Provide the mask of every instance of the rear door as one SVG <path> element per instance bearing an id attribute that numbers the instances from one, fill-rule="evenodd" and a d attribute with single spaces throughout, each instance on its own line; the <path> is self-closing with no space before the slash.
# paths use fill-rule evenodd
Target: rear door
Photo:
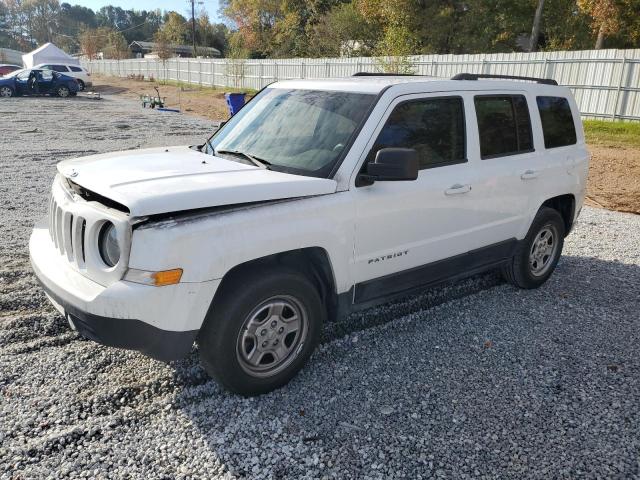
<path id="1" fill-rule="evenodd" d="M 50 93 L 55 82 L 54 73 L 50 70 L 41 70 L 38 75 L 38 84 L 40 93 Z"/>
<path id="2" fill-rule="evenodd" d="M 529 206 L 540 176 L 540 152 L 536 151 L 530 113 L 530 100 L 525 92 L 489 92 L 473 92 L 472 97 L 473 136 L 475 140 L 469 153 L 470 159 L 476 166 L 473 172 L 474 198 L 474 209 L 480 228 L 476 233 L 476 240 L 487 245 L 522 238 L 527 231 Z"/>

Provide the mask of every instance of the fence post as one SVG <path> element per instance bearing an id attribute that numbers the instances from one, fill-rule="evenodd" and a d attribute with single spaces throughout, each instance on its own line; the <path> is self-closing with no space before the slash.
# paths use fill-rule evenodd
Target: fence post
<path id="1" fill-rule="evenodd" d="M 189 59 L 187 59 L 187 70 L 188 76 L 187 83 L 190 84 L 191 84 L 191 69 L 190 67 L 191 63 Z"/>
<path id="2" fill-rule="evenodd" d="M 620 93 L 624 79 L 624 73 L 626 62 L 626 57 L 623 57 L 622 62 L 620 75 L 618 84 L 615 95 L 612 116 L 612 120 L 615 120 L 617 113 L 618 108 L 618 104 Z"/>
<path id="3" fill-rule="evenodd" d="M 211 84 L 215 89 L 215 60 L 212 59 L 211 64 Z"/>
<path id="4" fill-rule="evenodd" d="M 326 60 L 325 63 L 325 78 L 330 78 L 330 64 L 328 60 Z"/>
<path id="5" fill-rule="evenodd" d="M 264 63 L 261 61 L 260 60 L 259 67 L 259 89 L 262 89 L 264 84 Z"/>
<path id="6" fill-rule="evenodd" d="M 274 81 L 278 81 L 278 65 L 277 60 L 274 60 Z"/>

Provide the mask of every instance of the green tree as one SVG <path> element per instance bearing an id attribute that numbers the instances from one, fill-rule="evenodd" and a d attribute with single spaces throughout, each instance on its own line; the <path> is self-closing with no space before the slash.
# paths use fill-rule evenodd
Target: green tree
<path id="1" fill-rule="evenodd" d="M 160 29 L 168 42 L 173 45 L 183 44 L 186 42 L 188 35 L 187 19 L 176 12 L 172 11 L 165 14 L 164 21 Z"/>

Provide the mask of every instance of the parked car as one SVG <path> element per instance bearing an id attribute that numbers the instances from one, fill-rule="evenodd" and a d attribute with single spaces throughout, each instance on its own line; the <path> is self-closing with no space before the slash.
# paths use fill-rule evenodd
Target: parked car
<path id="1" fill-rule="evenodd" d="M 58 72 L 76 79 L 78 83 L 80 91 L 84 91 L 86 87 L 92 86 L 91 76 L 87 69 L 78 65 L 54 63 L 49 63 L 45 64 L 39 64 L 33 68 L 46 69 Z"/>
<path id="2" fill-rule="evenodd" d="M 17 70 L 22 69 L 22 67 L 17 65 L 7 64 L 0 64 L 0 77 L 1 77 L 10 73 Z"/>
<path id="3" fill-rule="evenodd" d="M 230 390 L 246 395 L 262 394 L 286 384 L 304 365 L 319 341 L 323 323 L 452 279 L 498 267 L 511 284 L 526 289 L 542 286 L 555 269 L 564 243 L 582 207 L 589 159 L 578 109 L 569 89 L 548 80 L 508 81 L 464 74 L 445 81 L 415 77 L 360 76 L 347 79 L 278 81 L 260 92 L 202 145 L 115 152 L 60 162 L 52 188 L 49 217 L 34 227 L 29 246 L 33 269 L 49 298 L 81 335 L 106 345 L 139 350 L 165 362 L 185 356 L 197 339 L 200 358 L 208 373 Z"/>
<path id="4" fill-rule="evenodd" d="M 15 71 L 1 78 L 0 79 L 0 97 L 10 97 L 16 95 L 43 95 L 48 94 L 62 97 L 75 96 L 79 89 L 78 83 L 75 79 L 54 71 L 34 69 L 24 69 Z"/>

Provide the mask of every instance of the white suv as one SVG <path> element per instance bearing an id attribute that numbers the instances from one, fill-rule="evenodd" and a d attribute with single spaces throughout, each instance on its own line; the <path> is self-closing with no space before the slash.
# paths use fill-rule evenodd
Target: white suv
<path id="1" fill-rule="evenodd" d="M 57 63 L 53 64 L 49 63 L 50 64 L 41 64 L 34 67 L 36 69 L 47 69 L 59 72 L 76 79 L 78 83 L 80 91 L 84 91 L 86 87 L 92 86 L 92 81 L 89 73 L 85 68 L 78 65 L 70 64 L 63 64 Z"/>
<path id="2" fill-rule="evenodd" d="M 207 371 L 227 388 L 245 395 L 262 394 L 285 384 L 300 370 L 320 340 L 323 322 L 338 320 L 353 312 L 448 280 L 499 267 L 508 281 L 521 288 L 538 288 L 552 275 L 567 236 L 582 206 L 589 159 L 578 110 L 569 90 L 545 79 L 485 80 L 466 74 L 449 80 L 364 75 L 346 79 L 281 81 L 262 90 L 236 115 L 201 146 L 160 148 L 103 154 L 60 163 L 52 191 L 49 217 L 36 226 L 29 241 L 33 269 L 52 302 L 82 335 L 106 345 L 139 350 L 165 362 L 186 356 L 197 339 L 200 357 Z"/>

